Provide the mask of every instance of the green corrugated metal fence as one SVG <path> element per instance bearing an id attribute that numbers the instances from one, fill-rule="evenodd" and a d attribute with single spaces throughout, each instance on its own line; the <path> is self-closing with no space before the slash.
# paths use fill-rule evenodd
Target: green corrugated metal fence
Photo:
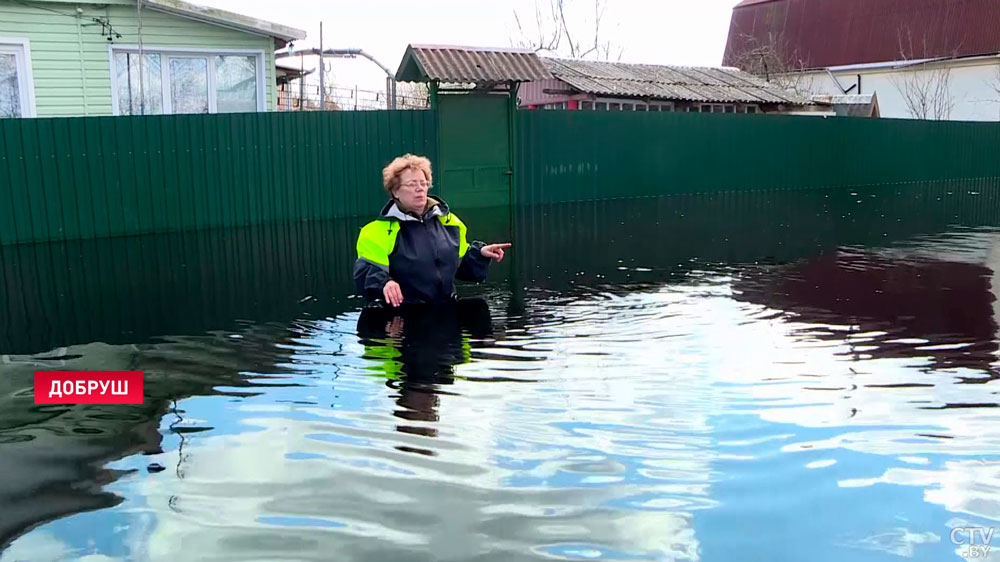
<path id="1" fill-rule="evenodd" d="M 449 128 L 439 131 L 436 111 L 382 111 L 0 120 L 0 244 L 80 239 L 373 215 L 384 201 L 379 172 L 389 159 L 404 152 L 426 154 L 437 164 L 438 147 L 449 142 Z M 911 182 L 1000 177 L 1000 124 L 754 115 L 561 111 L 522 111 L 517 114 L 514 205 L 727 191 L 862 186 Z M 483 126 L 481 135 L 504 136 L 506 131 Z M 446 185 L 444 195 L 461 189 Z"/>
<path id="2" fill-rule="evenodd" d="M 885 119 L 827 118 L 804 116 L 572 111 L 520 111 L 518 115 L 515 203 L 520 204 L 546 203 L 739 190 L 790 189 L 872 185 L 922 181 L 1000 177 L 1000 123 L 940 122 Z"/>
<path id="3" fill-rule="evenodd" d="M 381 169 L 392 157 L 410 151 L 436 158 L 436 119 L 431 111 L 354 112 L 259 113 L 216 115 L 0 120 L 0 244 L 79 239 L 375 214 L 386 197 L 381 189 Z"/>

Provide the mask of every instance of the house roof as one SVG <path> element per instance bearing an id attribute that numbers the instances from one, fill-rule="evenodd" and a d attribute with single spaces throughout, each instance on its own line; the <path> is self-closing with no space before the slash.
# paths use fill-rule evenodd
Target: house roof
<path id="1" fill-rule="evenodd" d="M 520 82 L 552 78 L 535 53 L 529 50 L 505 48 L 472 47 L 437 45 L 408 45 L 396 74 L 396 80 L 411 82 L 424 82 L 435 81 L 455 83 L 480 83 L 513 81 Z"/>
<path id="2" fill-rule="evenodd" d="M 770 83 L 752 75 L 734 68 L 687 67 L 547 58 L 542 58 L 543 63 L 553 76 L 582 92 L 598 95 L 630 97 L 646 97 L 666 100 L 743 103 L 786 103 L 804 105 L 809 103 L 803 96 Z"/>
<path id="3" fill-rule="evenodd" d="M 219 9 L 201 6 L 178 0 L 143 0 L 143 6 L 149 9 L 163 12 L 194 20 L 266 36 L 272 37 L 279 41 L 278 49 L 291 41 L 305 39 L 306 32 L 298 29 L 240 14 Z"/>
<path id="4" fill-rule="evenodd" d="M 854 64 L 946 57 L 964 57 L 1000 53 L 1000 6 L 997 0 L 745 0 L 733 9 L 728 41 L 723 61 L 725 65 L 738 66 L 745 53 L 763 47 L 772 47 L 794 67 L 811 69 Z"/>

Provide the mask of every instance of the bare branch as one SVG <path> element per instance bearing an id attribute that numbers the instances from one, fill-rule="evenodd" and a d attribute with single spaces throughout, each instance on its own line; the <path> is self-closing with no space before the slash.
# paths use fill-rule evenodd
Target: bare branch
<path id="1" fill-rule="evenodd" d="M 609 60 L 613 49 L 610 41 L 602 42 L 601 33 L 601 26 L 606 10 L 606 0 L 594 0 L 593 11 L 594 16 L 592 40 L 580 41 L 581 36 L 590 37 L 590 30 L 585 26 L 578 26 L 579 20 L 573 17 L 578 12 L 577 5 L 588 0 L 548 0 L 548 18 L 544 17 L 538 0 L 536 0 L 535 7 L 537 39 L 528 40 L 526 30 L 521 21 L 521 16 L 515 12 L 515 21 L 520 39 L 518 44 L 536 51 L 575 58 L 595 57 Z M 625 49 L 620 49 L 619 60 Z"/>
<path id="2" fill-rule="evenodd" d="M 991 85 L 997 95 L 996 102 L 1000 106 L 1000 63 L 999 61 L 995 69 L 995 74 L 994 79 Z"/>
<path id="3" fill-rule="evenodd" d="M 600 27 L 606 7 L 602 0 L 595 0 L 594 7 L 595 29 L 594 30 L 594 44 L 593 48 L 596 52 L 599 48 L 600 32 Z M 607 52 L 605 52 L 604 58 L 607 59 Z"/>
<path id="4" fill-rule="evenodd" d="M 525 46 L 523 41 L 524 33 L 523 27 L 520 21 L 520 19 L 515 9 L 513 13 L 516 24 L 517 25 L 518 35 L 521 39 L 518 40 L 518 44 L 521 46 Z M 514 44 L 513 38 L 511 38 L 511 43 Z"/>
<path id="5" fill-rule="evenodd" d="M 541 50 L 550 51 L 557 49 L 561 40 L 561 27 L 555 26 L 548 39 L 544 38 L 546 25 L 541 14 L 541 11 L 537 4 L 536 0 L 536 23 L 539 35 L 539 45 Z M 556 13 L 553 5 L 550 4 L 551 15 L 555 20 Z"/>
<path id="6" fill-rule="evenodd" d="M 564 0 L 551 0 L 554 16 L 557 22 L 557 27 L 566 37 L 570 50 L 570 54 L 572 58 L 578 58 L 578 44 L 574 42 L 569 32 L 569 27 L 566 22 L 565 15 L 565 5 Z"/>
<path id="7" fill-rule="evenodd" d="M 951 69 L 944 64 L 931 62 L 924 64 L 913 64 L 897 71 L 891 77 L 891 81 L 903 98 L 910 116 L 916 119 L 924 119 L 945 120 L 950 118 L 954 105 L 954 98 L 951 91 Z M 930 52 L 926 37 L 923 40 L 922 51 L 914 52 L 912 33 L 907 28 L 905 38 L 901 31 L 897 33 L 901 60 L 908 61 L 928 59 Z"/>
<path id="8" fill-rule="evenodd" d="M 734 65 L 782 88 L 793 91 L 805 97 L 812 93 L 813 79 L 806 71 L 807 65 L 804 59 L 798 56 L 798 51 L 790 51 L 788 43 L 782 35 L 773 33 L 762 39 L 746 34 L 741 37 L 748 48 L 735 56 Z"/>

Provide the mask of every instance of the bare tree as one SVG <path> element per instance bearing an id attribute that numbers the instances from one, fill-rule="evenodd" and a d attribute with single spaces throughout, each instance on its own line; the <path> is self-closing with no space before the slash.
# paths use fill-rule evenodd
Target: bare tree
<path id="1" fill-rule="evenodd" d="M 794 91 L 805 96 L 811 94 L 814 87 L 814 79 L 806 70 L 806 63 L 798 54 L 797 50 L 792 49 L 781 34 L 769 33 L 767 37 L 761 38 L 746 34 L 742 37 L 747 48 L 735 56 L 733 62 L 734 66 L 762 78 L 783 88 Z"/>
<path id="2" fill-rule="evenodd" d="M 548 0 L 547 10 L 543 10 L 536 0 L 535 5 L 535 30 L 526 29 L 521 16 L 515 11 L 514 16 L 520 38 L 516 42 L 517 46 L 534 50 L 536 52 L 579 59 L 591 57 L 601 60 L 620 60 L 624 52 L 624 47 L 618 47 L 609 40 L 604 40 L 601 35 L 601 27 L 606 11 L 606 0 L 593 0 L 592 17 L 586 16 L 587 8 L 582 4 L 587 0 Z"/>
<path id="3" fill-rule="evenodd" d="M 905 70 L 892 76 L 893 84 L 901 94 L 911 116 L 916 119 L 943 120 L 949 119 L 954 105 L 954 101 L 950 87 L 951 69 L 941 64 L 924 68 L 916 68 L 912 70 Z"/>
<path id="4" fill-rule="evenodd" d="M 922 60 L 927 62 L 915 62 L 907 68 L 892 74 L 891 81 L 902 96 L 910 114 L 914 119 L 943 120 L 949 119 L 954 105 L 954 99 L 951 89 L 951 68 L 927 56 L 929 51 L 925 37 L 922 45 L 918 49 L 914 45 L 912 35 L 908 30 L 901 30 L 898 34 L 901 60 L 906 61 Z"/>
<path id="5" fill-rule="evenodd" d="M 993 82 L 992 87 L 997 94 L 996 98 L 996 102 L 1000 105 L 1000 64 L 999 62 L 995 69 L 995 73 Z"/>

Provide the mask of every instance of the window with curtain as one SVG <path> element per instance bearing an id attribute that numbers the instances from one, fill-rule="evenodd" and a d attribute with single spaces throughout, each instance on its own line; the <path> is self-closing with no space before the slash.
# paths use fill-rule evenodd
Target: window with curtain
<path id="1" fill-rule="evenodd" d="M 257 110 L 257 82 L 256 57 L 248 56 L 217 56 L 216 61 L 216 91 L 218 112 L 251 112 Z"/>

